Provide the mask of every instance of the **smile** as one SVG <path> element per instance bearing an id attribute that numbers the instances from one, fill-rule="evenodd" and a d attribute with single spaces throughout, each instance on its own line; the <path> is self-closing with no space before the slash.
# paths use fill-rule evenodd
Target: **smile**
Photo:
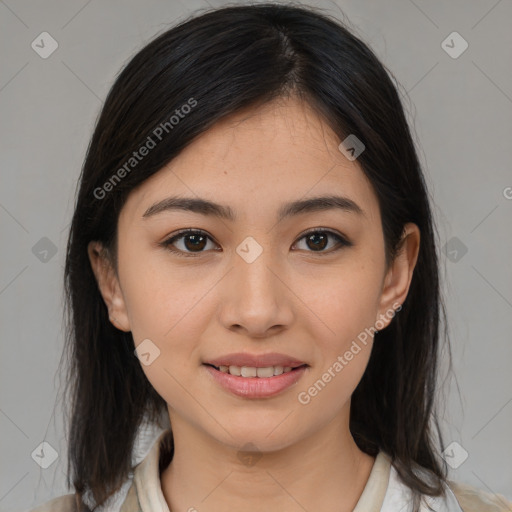
<path id="1" fill-rule="evenodd" d="M 263 367 L 256 367 L 244 366 L 240 367 L 235 365 L 227 366 L 222 365 L 218 367 L 213 366 L 218 370 L 224 373 L 228 373 L 232 375 L 252 378 L 250 377 L 266 378 L 280 375 L 292 371 L 292 367 L 275 366 Z"/>
<path id="2" fill-rule="evenodd" d="M 267 398 L 275 396 L 289 388 L 298 382 L 306 371 L 308 365 L 304 364 L 295 368 L 278 366 L 261 367 L 235 366 L 234 365 L 217 367 L 210 364 L 203 365 L 214 380 L 215 383 L 219 385 L 225 390 L 235 395 L 247 398 Z"/>

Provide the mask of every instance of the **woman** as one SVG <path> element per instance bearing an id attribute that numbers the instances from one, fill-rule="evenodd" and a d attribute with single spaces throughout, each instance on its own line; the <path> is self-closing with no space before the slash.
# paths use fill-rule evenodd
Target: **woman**
<path id="1" fill-rule="evenodd" d="M 338 22 L 313 9 L 271 4 L 221 8 L 193 18 L 164 33 L 136 54 L 118 77 L 105 102 L 84 162 L 69 240 L 65 272 L 69 312 L 69 391 L 71 398 L 68 474 L 76 493 L 60 497 L 35 510 L 218 511 L 236 507 L 241 510 L 434 511 L 508 510 L 506 499 L 448 481 L 435 405 L 441 322 L 445 314 L 440 295 L 435 229 L 424 179 L 397 91 L 388 73 L 369 48 Z M 132 458 L 145 427 L 161 428 L 140 456 Z"/>

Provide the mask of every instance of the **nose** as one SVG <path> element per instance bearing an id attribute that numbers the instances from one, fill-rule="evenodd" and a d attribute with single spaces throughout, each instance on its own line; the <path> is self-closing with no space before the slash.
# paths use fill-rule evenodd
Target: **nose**
<path id="1" fill-rule="evenodd" d="M 293 293 L 289 287 L 286 272 L 272 257 L 270 250 L 264 251 L 253 261 L 249 263 L 241 257 L 234 258 L 234 266 L 229 273 L 225 276 L 221 296 L 222 303 L 220 317 L 225 328 L 238 331 L 251 338 L 265 338 L 288 328 L 292 323 L 294 316 L 292 304 Z"/>

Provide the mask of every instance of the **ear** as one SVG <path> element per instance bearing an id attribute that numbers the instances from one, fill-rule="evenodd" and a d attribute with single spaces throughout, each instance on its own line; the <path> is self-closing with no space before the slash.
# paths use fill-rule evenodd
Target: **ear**
<path id="1" fill-rule="evenodd" d="M 394 316 L 394 311 L 399 311 L 407 296 L 419 252 L 420 242 L 420 231 L 417 225 L 413 223 L 408 223 L 404 226 L 404 230 L 395 259 L 391 264 L 386 274 L 383 285 L 379 307 L 379 324 L 385 324 L 380 330 L 388 326 Z"/>
<path id="2" fill-rule="evenodd" d="M 124 297 L 122 293 L 117 275 L 106 250 L 99 241 L 91 241 L 88 245 L 88 254 L 92 269 L 96 278 L 100 292 L 108 309 L 110 322 L 117 328 L 128 333 L 131 330 Z"/>

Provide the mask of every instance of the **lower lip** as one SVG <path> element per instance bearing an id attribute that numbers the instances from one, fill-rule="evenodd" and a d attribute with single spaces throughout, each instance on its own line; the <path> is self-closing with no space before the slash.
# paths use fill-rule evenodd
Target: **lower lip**
<path id="1" fill-rule="evenodd" d="M 238 396 L 249 398 L 263 398 L 275 396 L 293 385 L 302 377 L 306 370 L 307 366 L 302 366 L 289 372 L 276 376 L 266 378 L 254 377 L 241 377 L 222 372 L 211 366 L 205 365 L 205 367 L 215 380 L 225 389 Z"/>

